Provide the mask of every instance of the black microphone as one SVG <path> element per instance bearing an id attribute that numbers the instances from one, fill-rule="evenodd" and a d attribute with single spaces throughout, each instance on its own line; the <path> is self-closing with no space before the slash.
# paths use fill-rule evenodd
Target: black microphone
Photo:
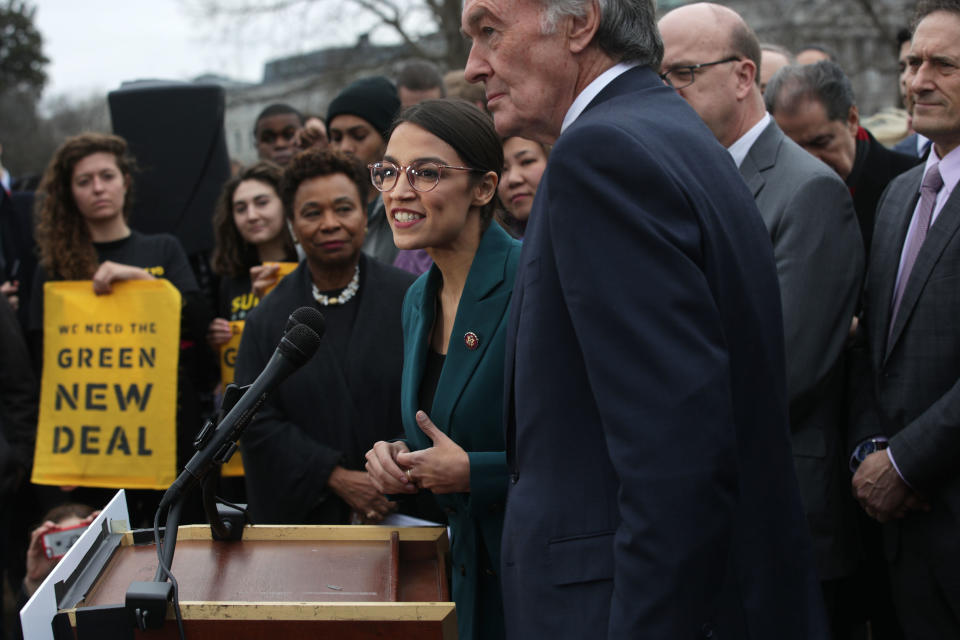
<path id="1" fill-rule="evenodd" d="M 247 425 L 262 405 L 267 395 L 292 373 L 307 362 L 315 353 L 319 347 L 323 324 L 322 316 L 318 311 L 320 334 L 305 323 L 293 326 L 283 337 L 273 355 L 260 374 L 212 432 L 198 435 L 199 449 L 185 466 L 184 470 L 164 494 L 160 504 L 161 509 L 172 503 L 201 480 L 216 462 L 223 463 L 237 447 L 236 442 Z"/>
<path id="2" fill-rule="evenodd" d="M 316 308 L 305 306 L 297 309 L 291 313 L 284 329 L 284 335 L 298 324 L 304 324 L 314 331 L 319 336 L 323 336 L 325 328 L 325 321 L 323 316 Z"/>

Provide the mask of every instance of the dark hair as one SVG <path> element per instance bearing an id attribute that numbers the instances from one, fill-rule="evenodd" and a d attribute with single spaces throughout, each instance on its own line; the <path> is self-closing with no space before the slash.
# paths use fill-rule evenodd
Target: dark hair
<path id="1" fill-rule="evenodd" d="M 903 44 L 912 41 L 912 31 L 907 27 L 901 27 L 896 34 L 896 46 L 895 53 L 898 55 Z"/>
<path id="2" fill-rule="evenodd" d="M 441 98 L 446 96 L 443 79 L 436 65 L 426 60 L 418 59 L 413 59 L 402 64 L 395 77 L 395 83 L 398 88 L 403 87 L 415 91 L 424 91 L 437 88 L 441 90 Z"/>
<path id="3" fill-rule="evenodd" d="M 617 61 L 634 62 L 658 71 L 663 57 L 663 45 L 657 25 L 654 2 L 650 0 L 600 0 L 600 23 L 594 39 L 601 50 Z M 561 18 L 566 15 L 584 17 L 589 0 L 541 0 L 544 11 L 541 25 L 543 33 L 552 33 Z"/>
<path id="4" fill-rule="evenodd" d="M 93 513 L 94 509 L 86 504 L 76 503 L 66 503 L 57 506 L 48 511 L 43 518 L 43 522 L 50 521 L 58 524 L 71 517 L 74 517 L 82 519 L 87 517 Z"/>
<path id="5" fill-rule="evenodd" d="M 268 106 L 262 110 L 256 118 L 253 130 L 255 137 L 260 121 L 266 118 L 278 115 L 291 114 L 295 115 L 298 119 L 302 127 L 305 121 L 302 113 L 290 105 L 282 103 L 275 103 Z"/>
<path id="6" fill-rule="evenodd" d="M 50 277 L 78 280 L 89 279 L 97 269 L 99 262 L 87 225 L 73 198 L 72 183 L 74 169 L 81 160 L 95 153 L 108 153 L 114 156 L 119 171 L 128 183 L 122 211 L 124 219 L 128 221 L 132 205 L 132 174 L 135 170 L 135 162 L 129 154 L 126 141 L 118 136 L 99 133 L 84 133 L 67 139 L 55 152 L 45 171 L 39 190 L 45 195 L 39 210 L 39 219 L 36 230 L 36 240 L 40 255 L 40 261 Z"/>
<path id="7" fill-rule="evenodd" d="M 917 24 L 932 13 L 939 11 L 945 11 L 960 15 L 960 1 L 956 0 L 920 0 L 917 5 L 913 21 L 913 28 L 915 31 Z"/>
<path id="8" fill-rule="evenodd" d="M 851 84 L 839 65 L 830 61 L 821 61 L 810 65 L 793 65 L 782 68 L 769 80 L 764 98 L 767 109 L 773 115 L 777 110 L 791 112 L 801 100 L 814 99 L 824 105 L 829 121 L 846 121 L 851 108 L 855 103 L 855 95 Z"/>
<path id="9" fill-rule="evenodd" d="M 436 99 L 422 101 L 403 110 L 394 122 L 391 133 L 402 123 L 415 124 L 443 141 L 454 149 L 465 166 L 484 172 L 494 172 L 499 180 L 504 162 L 501 140 L 494 127 L 492 119 L 474 105 L 462 99 Z M 496 196 L 480 210 L 482 221 L 487 222 L 492 218 L 496 205 Z"/>
<path id="10" fill-rule="evenodd" d="M 328 149 L 323 150 L 309 149 L 295 156 L 284 171 L 280 187 L 280 194 L 287 217 L 291 219 L 294 217 L 294 201 L 297 190 L 304 181 L 318 177 L 337 174 L 345 174 L 357 187 L 361 208 L 366 203 L 368 191 L 371 187 L 368 170 L 353 156 Z"/>
<path id="11" fill-rule="evenodd" d="M 261 161 L 241 171 L 223 186 L 213 218 L 215 244 L 212 256 L 212 270 L 218 275 L 236 277 L 246 274 L 250 267 L 260 263 L 259 255 L 256 247 L 245 240 L 236 227 L 233 214 L 233 199 L 236 191 L 240 184 L 247 181 L 256 181 L 271 187 L 279 199 L 282 169 L 271 162 Z M 284 242 L 285 258 L 289 261 L 297 261 L 297 256 L 292 237 L 285 222 L 281 232 Z"/>

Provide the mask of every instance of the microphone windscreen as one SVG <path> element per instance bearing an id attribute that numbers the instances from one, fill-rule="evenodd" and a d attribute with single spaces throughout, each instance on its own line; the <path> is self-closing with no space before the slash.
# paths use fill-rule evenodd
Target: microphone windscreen
<path id="1" fill-rule="evenodd" d="M 294 363 L 297 367 L 301 366 L 315 354 L 320 344 L 320 336 L 305 324 L 297 324 L 281 339 L 278 349 Z"/>
<path id="2" fill-rule="evenodd" d="M 301 324 L 308 326 L 318 337 L 324 336 L 325 326 L 325 320 L 322 314 L 316 309 L 308 306 L 304 306 L 297 309 L 290 314 L 284 333 L 288 332 L 294 325 Z"/>

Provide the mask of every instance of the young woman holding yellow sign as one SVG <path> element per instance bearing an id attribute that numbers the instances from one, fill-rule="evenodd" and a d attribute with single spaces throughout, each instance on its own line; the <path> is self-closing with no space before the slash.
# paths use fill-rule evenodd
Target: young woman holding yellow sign
<path id="1" fill-rule="evenodd" d="M 42 350 L 44 283 L 53 280 L 92 280 L 93 291 L 99 295 L 111 294 L 114 282 L 164 277 L 180 291 L 183 303 L 179 352 L 178 458 L 185 459 L 192 450 L 192 440 L 200 425 L 198 392 L 202 386 L 198 375 L 210 358 L 200 352 L 204 332 L 212 316 L 209 304 L 201 293 L 179 240 L 168 234 L 147 235 L 131 229 L 127 222 L 131 211 L 134 163 L 122 138 L 108 134 L 86 133 L 68 139 L 58 148 L 46 170 L 40 188 L 43 195 L 36 235 L 41 260 L 33 284 L 29 324 L 31 340 L 39 363 Z M 154 492 L 145 492 L 137 497 L 128 496 L 134 524 L 152 521 Z M 97 497 L 83 496 L 82 501 L 100 506 Z M 49 498 L 63 500 L 65 495 Z M 82 500 L 74 495 L 72 501 Z M 98 498 L 109 498 L 109 493 Z"/>
<path id="2" fill-rule="evenodd" d="M 208 328 L 207 339 L 215 348 L 230 340 L 232 333 L 229 321 L 243 321 L 248 312 L 257 305 L 262 295 L 257 289 L 259 284 L 275 284 L 278 279 L 278 265 L 266 265 L 267 262 L 299 262 L 293 239 L 287 224 L 279 191 L 282 169 L 271 162 L 260 162 L 243 170 L 224 185 L 213 220 L 215 244 L 212 260 L 213 272 L 220 276 L 217 315 Z"/>

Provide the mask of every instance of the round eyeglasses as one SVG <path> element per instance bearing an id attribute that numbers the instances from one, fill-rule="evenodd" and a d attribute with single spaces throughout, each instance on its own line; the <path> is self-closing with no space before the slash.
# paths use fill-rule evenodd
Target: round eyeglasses
<path id="1" fill-rule="evenodd" d="M 434 189 L 439 183 L 443 169 L 447 169 L 477 172 L 482 172 L 482 170 L 473 168 L 448 165 L 430 161 L 416 161 L 405 167 L 396 165 L 390 162 L 385 161 L 368 164 L 372 184 L 378 191 L 389 192 L 396 186 L 400 173 L 405 172 L 409 183 L 413 189 L 419 192 L 428 192 Z"/>

